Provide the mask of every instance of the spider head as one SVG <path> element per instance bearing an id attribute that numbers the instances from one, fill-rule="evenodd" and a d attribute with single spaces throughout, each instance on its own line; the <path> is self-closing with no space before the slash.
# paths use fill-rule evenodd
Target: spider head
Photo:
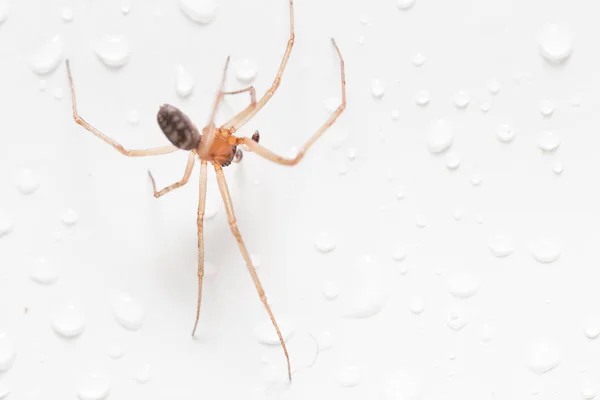
<path id="1" fill-rule="evenodd" d="M 187 115 L 177 108 L 169 104 L 165 104 L 160 107 L 157 116 L 157 121 L 159 126 L 169 141 L 175 146 L 183 150 L 192 150 L 198 148 L 201 140 L 201 136 L 198 130 Z"/>

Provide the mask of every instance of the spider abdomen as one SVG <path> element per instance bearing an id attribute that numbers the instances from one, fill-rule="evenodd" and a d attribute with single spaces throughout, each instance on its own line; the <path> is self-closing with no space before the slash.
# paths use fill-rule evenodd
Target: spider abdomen
<path id="1" fill-rule="evenodd" d="M 157 121 L 159 126 L 169 141 L 175 146 L 184 150 L 191 150 L 197 148 L 201 140 L 201 136 L 195 126 L 187 115 L 177 108 L 169 104 L 165 104 L 161 106 L 157 115 Z"/>

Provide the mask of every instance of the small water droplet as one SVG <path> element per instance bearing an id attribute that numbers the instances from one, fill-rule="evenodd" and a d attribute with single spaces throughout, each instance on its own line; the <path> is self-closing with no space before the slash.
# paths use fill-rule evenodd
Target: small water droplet
<path id="1" fill-rule="evenodd" d="M 82 308 L 74 304 L 70 303 L 61 307 L 55 312 L 51 323 L 52 327 L 56 333 L 66 338 L 74 338 L 80 335 L 84 331 L 86 324 L 85 314 Z"/>
<path id="2" fill-rule="evenodd" d="M 496 235 L 495 237 L 491 238 L 488 245 L 493 255 L 500 258 L 508 256 L 513 253 L 514 249 L 514 244 L 513 240 L 509 237 L 504 235 Z"/>
<path id="3" fill-rule="evenodd" d="M 150 381 L 151 377 L 151 368 L 150 364 L 144 364 L 137 373 L 134 378 L 138 383 L 143 384 L 147 383 Z"/>
<path id="4" fill-rule="evenodd" d="M 461 299 L 465 299 L 474 295 L 478 292 L 481 286 L 480 282 L 473 277 L 469 274 L 465 272 L 462 272 L 455 275 L 449 280 L 448 285 L 449 292 L 454 296 Z"/>
<path id="5" fill-rule="evenodd" d="M 512 142 L 514 138 L 516 133 L 513 127 L 507 124 L 504 124 L 500 126 L 496 132 L 496 135 L 499 141 L 503 143 L 508 143 Z"/>
<path id="6" fill-rule="evenodd" d="M 484 218 L 482 214 L 480 213 L 476 213 L 475 215 L 475 219 L 478 224 L 482 224 L 484 220 Z"/>
<path id="7" fill-rule="evenodd" d="M 351 160 L 351 161 L 355 159 L 357 154 L 357 150 L 354 148 L 348 148 L 347 151 L 347 155 L 349 160 Z"/>
<path id="8" fill-rule="evenodd" d="M 481 331 L 482 341 L 485 343 L 492 341 L 495 335 L 495 331 L 493 327 L 492 326 L 488 324 L 484 324 Z"/>
<path id="9" fill-rule="evenodd" d="M 418 228 L 425 228 L 427 224 L 424 218 L 421 214 L 416 214 L 415 219 L 415 223 Z"/>
<path id="10" fill-rule="evenodd" d="M 580 107 L 581 105 L 581 97 L 578 95 L 576 94 L 574 95 L 568 99 L 568 103 L 573 107 Z"/>
<path id="11" fill-rule="evenodd" d="M 459 109 L 464 109 L 469 105 L 470 101 L 470 97 L 468 93 L 464 91 L 461 91 L 456 94 L 454 98 L 454 102 L 455 106 Z"/>
<path id="12" fill-rule="evenodd" d="M 316 236 L 314 245 L 319 252 L 324 253 L 328 253 L 334 250 L 336 246 L 336 242 L 334 238 L 327 232 L 323 232 Z"/>
<path id="13" fill-rule="evenodd" d="M 402 188 L 400 190 L 399 188 L 396 194 L 396 198 L 399 200 L 403 200 L 405 196 L 404 191 Z"/>
<path id="14" fill-rule="evenodd" d="M 0 400 L 7 398 L 11 392 L 9 385 L 5 380 L 1 380 L 3 381 L 0 381 Z M 2 22 L 0 19 L 0 23 Z M 1 19 L 1 14 L 0 17 Z M 1 9 L 0 11 L 1 13 Z"/>
<path id="15" fill-rule="evenodd" d="M 562 162 L 556 162 L 554 166 L 553 167 L 553 172 L 557 175 L 561 175 L 564 170 L 564 166 Z"/>
<path id="16" fill-rule="evenodd" d="M 426 57 L 424 54 L 420 53 L 416 53 L 412 58 L 412 64 L 417 67 L 419 67 L 423 66 L 426 61 Z"/>
<path id="17" fill-rule="evenodd" d="M 424 106 L 428 104 L 430 100 L 430 95 L 429 91 L 425 90 L 421 90 L 416 94 L 415 99 L 416 104 L 420 106 Z"/>
<path id="18" fill-rule="evenodd" d="M 255 78 L 257 74 L 258 67 L 255 61 L 247 58 L 244 59 L 237 63 L 236 64 L 236 77 L 240 82 L 244 83 L 248 83 L 252 82 Z"/>
<path id="19" fill-rule="evenodd" d="M 542 151 L 547 152 L 554 152 L 560 146 L 561 142 L 560 136 L 552 131 L 545 131 L 540 134 L 539 139 L 539 146 Z"/>
<path id="20" fill-rule="evenodd" d="M 538 33 L 538 42 L 540 53 L 549 64 L 560 64 L 570 57 L 573 50 L 574 36 L 570 29 L 565 26 L 554 24 L 549 24 L 542 28 Z"/>
<path id="21" fill-rule="evenodd" d="M 418 298 L 413 298 L 410 302 L 409 309 L 412 314 L 417 315 L 423 313 L 425 309 L 425 305 L 423 300 L 422 299 L 417 297 Z"/>
<path id="22" fill-rule="evenodd" d="M 541 263 L 552 263 L 556 261 L 560 258 L 561 253 L 561 249 L 557 242 L 551 239 L 541 238 L 531 243 L 530 247 L 530 251 L 532 255 L 535 260 Z"/>
<path id="23" fill-rule="evenodd" d="M 319 350 L 323 351 L 328 350 L 332 348 L 334 344 L 333 341 L 333 337 L 331 333 L 327 331 L 325 331 L 316 336 L 317 341 L 319 346 Z"/>
<path id="24" fill-rule="evenodd" d="M 138 126 L 141 121 L 141 117 L 140 112 L 134 109 L 132 109 L 128 111 L 126 115 L 126 122 L 133 126 Z"/>
<path id="25" fill-rule="evenodd" d="M 129 61 L 130 55 L 130 48 L 128 40 L 124 36 L 118 35 L 113 35 L 111 36 L 105 36 L 94 43 L 93 48 L 96 55 L 105 65 L 111 68 L 119 68 L 124 66 Z"/>
<path id="26" fill-rule="evenodd" d="M 588 400 L 593 400 L 596 396 L 596 391 L 592 386 L 588 384 L 588 385 L 584 387 L 581 393 L 583 399 Z"/>
<path id="27" fill-rule="evenodd" d="M 457 221 L 459 221 L 461 220 L 463 216 L 463 212 L 462 211 L 457 209 L 458 210 L 454 210 L 453 214 L 453 218 Z"/>
<path id="28" fill-rule="evenodd" d="M 218 5 L 215 0 L 180 0 L 179 3 L 181 11 L 192 21 L 202 24 L 208 24 L 214 21 L 217 15 Z"/>
<path id="29" fill-rule="evenodd" d="M 446 162 L 446 166 L 448 169 L 453 171 L 459 168 L 460 164 L 460 157 L 457 153 L 451 152 L 450 152 L 445 156 Z"/>
<path id="30" fill-rule="evenodd" d="M 38 89 L 39 87 L 40 92 L 45 92 L 47 89 L 48 85 L 48 81 L 45 79 L 40 79 Z"/>
<path id="31" fill-rule="evenodd" d="M 471 184 L 476 187 L 480 186 L 482 182 L 482 178 L 480 174 L 478 173 L 474 173 L 471 178 Z"/>
<path id="32" fill-rule="evenodd" d="M 14 365 L 16 358 L 16 351 L 11 340 L 9 339 L 7 334 L 0 332 L 0 373 L 8 371 Z"/>
<path id="33" fill-rule="evenodd" d="M 41 45 L 32 55 L 30 59 L 31 68 L 36 74 L 45 75 L 54 71 L 60 64 L 63 58 L 64 43 L 60 35 L 56 35 L 49 40 L 45 41 Z"/>
<path id="34" fill-rule="evenodd" d="M 280 341 L 276 331 L 272 324 L 270 320 L 266 319 L 261 319 L 260 324 L 255 327 L 254 332 L 256 337 L 260 343 L 267 345 L 280 345 Z M 291 323 L 284 318 L 278 318 L 278 325 L 280 329 L 283 340 L 287 343 L 294 333 L 294 329 Z"/>
<path id="35" fill-rule="evenodd" d="M 8 214 L 4 211 L 0 209 L 0 238 L 5 235 L 9 234 L 11 232 L 13 228 L 13 224 L 12 220 Z"/>
<path id="36" fill-rule="evenodd" d="M 34 281 L 41 284 L 51 284 L 55 282 L 58 278 L 58 272 L 54 265 L 48 261 L 44 258 L 39 258 L 34 261 L 30 271 L 30 278 Z"/>
<path id="37" fill-rule="evenodd" d="M 145 316 L 144 310 L 140 302 L 133 298 L 128 293 L 119 293 L 113 300 L 113 313 L 118 323 L 127 330 L 136 331 L 140 329 L 143 323 Z"/>
<path id="38" fill-rule="evenodd" d="M 78 215 L 76 211 L 72 209 L 68 209 L 63 213 L 62 218 L 63 223 L 67 226 L 71 226 L 75 225 L 78 221 Z"/>
<path id="39" fill-rule="evenodd" d="M 528 366 L 531 371 L 538 374 L 543 374 L 555 368 L 560 363 L 561 359 L 560 351 L 555 343 L 545 339 L 541 339 L 530 345 L 528 357 Z"/>
<path id="40" fill-rule="evenodd" d="M 462 310 L 457 309 L 453 309 L 448 313 L 446 322 L 447 326 L 456 331 L 458 331 L 462 329 L 466 326 L 468 321 L 466 313 Z"/>
<path id="41" fill-rule="evenodd" d="M 124 356 L 124 352 L 122 347 L 116 344 L 112 344 L 108 350 L 108 356 L 112 359 L 116 360 L 121 358 Z"/>
<path id="42" fill-rule="evenodd" d="M 59 87 L 58 87 L 54 89 L 53 94 L 54 98 L 59 101 L 63 99 L 64 97 L 64 92 L 63 88 Z"/>
<path id="43" fill-rule="evenodd" d="M 406 257 L 407 256 L 405 248 L 402 246 L 396 246 L 393 251 L 392 253 L 392 257 L 395 261 L 399 262 L 403 261 Z"/>
<path id="44" fill-rule="evenodd" d="M 193 91 L 195 86 L 195 82 L 192 76 L 182 65 L 178 65 L 177 69 L 176 80 L 176 92 L 180 97 L 185 98 L 189 97 Z"/>
<path id="45" fill-rule="evenodd" d="M 413 7 L 416 1 L 417 0 L 397 0 L 396 5 L 398 9 L 403 10 L 407 10 Z"/>
<path id="46" fill-rule="evenodd" d="M 63 7 L 62 11 L 61 12 L 61 16 L 64 22 L 72 22 L 74 18 L 74 14 L 72 9 L 69 7 Z"/>
<path id="47" fill-rule="evenodd" d="M 21 193 L 26 195 L 31 194 L 36 191 L 39 186 L 39 182 L 37 176 L 33 171 L 28 169 L 24 169 L 17 175 L 16 180 L 16 187 Z"/>
<path id="48" fill-rule="evenodd" d="M 324 285 L 323 290 L 323 294 L 326 299 L 330 300 L 334 300 L 338 297 L 339 293 L 339 289 L 337 285 L 333 282 L 328 282 Z"/>
<path id="49" fill-rule="evenodd" d="M 586 322 L 584 330 L 584 333 L 586 337 L 593 340 L 594 339 L 598 338 L 600 335 L 600 322 L 596 320 L 591 320 L 591 319 Z"/>
<path id="50" fill-rule="evenodd" d="M 111 387 L 111 383 L 109 377 L 100 373 L 91 373 L 81 377 L 79 384 L 78 396 L 80 400 L 102 400 L 108 397 Z"/>
<path id="51" fill-rule="evenodd" d="M 488 90 L 489 90 L 491 94 L 495 95 L 499 93 L 501 86 L 501 85 L 500 81 L 496 79 L 492 79 L 489 83 L 488 81 Z"/>
<path id="52" fill-rule="evenodd" d="M 360 371 L 357 366 L 350 365 L 342 368 L 338 374 L 338 381 L 341 387 L 352 387 L 358 385 L 360 380 Z"/>
<path id="53" fill-rule="evenodd" d="M 550 100 L 542 100 L 539 104 L 539 109 L 541 114 L 545 117 L 549 117 L 553 115 L 555 108 L 553 102 Z"/>
<path id="54" fill-rule="evenodd" d="M 379 99 L 384 95 L 384 91 L 385 91 L 383 82 L 379 79 L 373 79 L 372 82 L 371 90 L 373 97 Z"/>
<path id="55" fill-rule="evenodd" d="M 419 400 L 422 396 L 422 388 L 420 382 L 407 371 L 400 370 L 393 373 L 387 377 L 384 383 L 381 395 L 382 400 Z"/>
<path id="56" fill-rule="evenodd" d="M 382 309 L 385 301 L 385 297 L 379 288 L 375 287 L 370 287 L 356 295 L 351 311 L 343 315 L 348 318 L 369 318 L 379 313 Z"/>
<path id="57" fill-rule="evenodd" d="M 396 121 L 397 120 L 400 118 L 400 111 L 399 109 L 395 109 L 391 111 L 391 116 L 392 120 Z"/>
<path id="58" fill-rule="evenodd" d="M 131 10 L 131 6 L 129 0 L 123 0 L 121 4 L 121 11 L 124 15 L 128 15 L 129 14 Z"/>
<path id="59" fill-rule="evenodd" d="M 480 106 L 480 110 L 485 113 L 486 113 L 490 110 L 491 106 L 491 103 L 488 101 L 483 101 Z"/>
<path id="60" fill-rule="evenodd" d="M 431 153 L 436 154 L 441 153 L 448 149 L 452 145 L 453 139 L 453 130 L 451 124 L 447 121 L 442 119 L 435 122 L 430 125 L 427 136 L 427 145 L 428 149 Z"/>

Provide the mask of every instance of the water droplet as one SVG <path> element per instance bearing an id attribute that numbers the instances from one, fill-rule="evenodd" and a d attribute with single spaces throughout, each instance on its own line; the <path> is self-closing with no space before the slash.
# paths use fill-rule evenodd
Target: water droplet
<path id="1" fill-rule="evenodd" d="M 236 64 L 236 77 L 239 81 L 244 83 L 248 83 L 252 82 L 255 78 L 257 74 L 258 67 L 255 61 L 245 58 Z"/>
<path id="2" fill-rule="evenodd" d="M 8 371 L 14 365 L 16 358 L 16 352 L 12 343 L 8 337 L 7 333 L 0 333 L 0 373 Z"/>
<path id="3" fill-rule="evenodd" d="M 150 364 L 144 364 L 137 373 L 134 378 L 138 383 L 143 384 L 147 383 L 150 381 L 151 377 L 151 368 Z"/>
<path id="4" fill-rule="evenodd" d="M 551 117 L 555 110 L 553 102 L 549 100 L 542 100 L 539 104 L 539 109 L 541 114 L 545 117 Z"/>
<path id="5" fill-rule="evenodd" d="M 141 117 L 140 112 L 134 109 L 132 109 L 128 111 L 126 115 L 126 122 L 133 126 L 138 126 L 141 121 Z"/>
<path id="6" fill-rule="evenodd" d="M 354 148 L 348 148 L 347 151 L 347 155 L 349 160 L 351 160 L 351 161 L 355 159 L 357 154 L 357 150 Z"/>
<path id="7" fill-rule="evenodd" d="M 552 152 L 556 150 L 561 145 L 561 140 L 559 135 L 551 131 L 545 131 L 540 134 L 539 139 L 539 146 L 542 151 L 547 152 Z"/>
<path id="8" fill-rule="evenodd" d="M 131 7 L 129 0 L 123 0 L 121 6 L 121 11 L 124 15 L 128 15 L 130 13 Z"/>
<path id="9" fill-rule="evenodd" d="M 106 36 L 96 41 L 93 46 L 94 51 L 99 59 L 107 66 L 111 68 L 119 68 L 124 66 L 129 61 L 130 53 L 130 48 L 129 43 L 125 37 L 120 35 L 115 35 L 111 36 Z"/>
<path id="10" fill-rule="evenodd" d="M 499 93 L 501 87 L 501 83 L 496 79 L 492 79 L 488 84 L 488 90 L 489 90 L 491 94 L 495 95 Z"/>
<path id="11" fill-rule="evenodd" d="M 480 282 L 470 275 L 465 272 L 462 272 L 455 275 L 449 280 L 448 284 L 449 292 L 454 296 L 461 299 L 465 299 L 474 295 L 478 292 L 481 286 Z"/>
<path id="12" fill-rule="evenodd" d="M 480 186 L 482 182 L 482 178 L 480 174 L 478 173 L 474 173 L 471 178 L 471 184 L 476 187 Z"/>
<path id="13" fill-rule="evenodd" d="M 430 100 L 430 95 L 429 91 L 425 90 L 421 90 L 416 94 L 415 99 L 416 104 L 420 106 L 424 106 L 428 104 Z"/>
<path id="14" fill-rule="evenodd" d="M 533 242 L 530 246 L 530 250 L 532 255 L 535 260 L 541 263 L 551 263 L 557 261 L 560 257 L 561 253 L 561 249 L 559 245 L 555 241 L 550 239 L 543 238 Z"/>
<path id="15" fill-rule="evenodd" d="M 395 261 L 399 262 L 403 261 L 406 257 L 407 256 L 405 248 L 401 246 L 396 246 L 392 253 L 392 257 Z"/>
<path id="16" fill-rule="evenodd" d="M 514 249 L 514 244 L 512 239 L 504 235 L 496 235 L 495 237 L 491 238 L 488 245 L 493 255 L 500 258 L 508 256 L 513 253 Z"/>
<path id="17" fill-rule="evenodd" d="M 586 337 L 593 340 L 594 339 L 598 338 L 600 335 L 600 323 L 596 320 L 591 320 L 591 319 L 586 322 L 584 330 L 584 333 Z"/>
<path id="18" fill-rule="evenodd" d="M 487 343 L 494 339 L 495 334 L 495 330 L 492 326 L 488 324 L 484 324 L 482 328 L 481 334 L 483 343 Z"/>
<path id="19" fill-rule="evenodd" d="M 540 53 L 549 64 L 561 64 L 570 56 L 573 50 L 574 35 L 568 27 L 555 24 L 549 24 L 542 28 L 538 33 L 538 42 Z"/>
<path id="20" fill-rule="evenodd" d="M 341 387 L 350 387 L 358 385 L 360 380 L 360 371 L 357 366 L 350 365 L 342 368 L 338 374 L 338 381 Z"/>
<path id="21" fill-rule="evenodd" d="M 1 1 L 0 4 L 0 25 L 2 25 L 2 23 L 8 19 L 10 9 L 9 2 L 7 1 Z"/>
<path id="22" fill-rule="evenodd" d="M 16 186 L 19 191 L 23 194 L 27 195 L 32 193 L 36 191 L 39 186 L 39 182 L 37 177 L 35 173 L 28 169 L 24 169 L 17 175 L 16 180 Z"/>
<path id="23" fill-rule="evenodd" d="M 0 237 L 6 235 L 11 232 L 13 228 L 13 224 L 12 220 L 8 214 L 2 210 L 0 210 Z"/>
<path id="24" fill-rule="evenodd" d="M 429 126 L 427 137 L 427 144 L 428 150 L 432 153 L 436 154 L 441 153 L 448 149 L 452 145 L 453 139 L 453 130 L 451 124 L 445 120 L 442 119 L 437 121 Z"/>
<path id="25" fill-rule="evenodd" d="M 10 388 L 8 384 L 5 380 L 1 380 L 3 381 L 0 381 L 0 400 L 7 398 L 10 393 L 11 393 Z M 0 19 L 0 23 L 2 22 Z M 1 19 L 1 14 L 0 17 Z M 0 11 L 1 13 L 1 9 Z"/>
<path id="26" fill-rule="evenodd" d="M 460 164 L 460 158 L 458 154 L 453 152 L 451 152 L 446 155 L 446 167 L 450 170 L 455 170 L 459 168 Z"/>
<path id="27" fill-rule="evenodd" d="M 61 15 L 64 22 L 72 22 L 74 18 L 74 14 L 72 9 L 69 7 L 64 7 L 62 10 Z"/>
<path id="28" fill-rule="evenodd" d="M 63 223 L 67 226 L 71 226 L 75 225 L 78 221 L 78 216 L 77 212 L 72 209 L 67 209 L 63 214 L 62 219 Z"/>
<path id="29" fill-rule="evenodd" d="M 110 394 L 111 384 L 109 377 L 103 374 L 97 373 L 91 373 L 81 377 L 79 384 L 78 396 L 80 400 L 103 400 Z"/>
<path id="30" fill-rule="evenodd" d="M 122 358 L 124 354 L 123 348 L 121 346 L 114 344 L 113 346 L 112 344 L 108 350 L 108 356 L 112 359 L 116 360 Z"/>
<path id="31" fill-rule="evenodd" d="M 591 400 L 595 398 L 596 396 L 596 390 L 590 385 L 586 385 L 588 386 L 585 386 L 581 393 L 583 399 L 587 400 Z"/>
<path id="32" fill-rule="evenodd" d="M 372 81 L 372 85 L 371 89 L 373 97 L 380 99 L 384 94 L 384 86 L 383 82 L 379 79 L 373 79 Z"/>
<path id="33" fill-rule="evenodd" d="M 54 265 L 48 261 L 44 258 L 39 258 L 34 261 L 30 271 L 30 278 L 34 281 L 41 284 L 51 284 L 55 282 L 58 278 L 58 272 Z"/>
<path id="34" fill-rule="evenodd" d="M 339 293 L 339 289 L 337 285 L 333 282 L 328 282 L 324 285 L 323 290 L 323 294 L 326 299 L 330 300 L 334 300 L 338 297 Z"/>
<path id="35" fill-rule="evenodd" d="M 53 94 L 54 98 L 59 101 L 63 99 L 64 97 L 64 92 L 63 88 L 59 87 L 58 87 L 54 89 Z"/>
<path id="36" fill-rule="evenodd" d="M 475 219 L 478 224 L 482 224 L 484 220 L 484 218 L 482 214 L 480 213 L 476 213 L 475 215 Z"/>
<path id="37" fill-rule="evenodd" d="M 412 64 L 417 67 L 419 67 L 423 66 L 426 61 L 426 57 L 424 54 L 420 53 L 416 53 L 412 58 Z"/>
<path id="38" fill-rule="evenodd" d="M 31 68 L 36 74 L 45 75 L 54 71 L 60 64 L 63 59 L 64 44 L 60 35 L 57 35 L 52 38 L 42 43 L 40 47 L 33 53 L 30 59 Z"/>
<path id="39" fill-rule="evenodd" d="M 562 162 L 556 162 L 554 166 L 553 167 L 553 172 L 557 175 L 561 175 L 564 170 L 564 166 Z"/>
<path id="40" fill-rule="evenodd" d="M 424 218 L 421 214 L 417 214 L 415 217 L 415 223 L 418 228 L 425 228 L 427 224 Z"/>
<path id="41" fill-rule="evenodd" d="M 459 109 L 464 109 L 469 105 L 470 101 L 470 97 L 468 93 L 464 91 L 461 91 L 456 94 L 454 98 L 454 102 L 455 106 Z"/>
<path id="42" fill-rule="evenodd" d="M 413 298 L 410 303 L 409 308 L 410 312 L 415 315 L 418 315 L 424 312 L 425 306 L 425 305 L 422 299 L 417 297 L 418 298 Z"/>
<path id="43" fill-rule="evenodd" d="M 136 331 L 140 329 L 143 323 L 145 316 L 144 310 L 140 302 L 133 298 L 128 293 L 120 293 L 113 299 L 113 313 L 118 323 L 124 328 L 131 331 Z"/>
<path id="44" fill-rule="evenodd" d="M 574 95 L 568 99 L 568 103 L 573 107 L 580 107 L 581 105 L 581 97 L 578 95 L 576 94 Z"/>
<path id="45" fill-rule="evenodd" d="M 202 24 L 208 24 L 215 20 L 217 14 L 218 6 L 216 0 L 180 0 L 179 3 L 181 11 L 192 21 Z"/>
<path id="46" fill-rule="evenodd" d="M 480 106 L 480 110 L 485 113 L 487 113 L 489 111 L 491 107 L 491 103 L 488 101 L 483 101 Z"/>
<path id="47" fill-rule="evenodd" d="M 344 316 L 350 318 L 368 318 L 377 314 L 382 310 L 385 301 L 385 297 L 379 288 L 373 287 L 368 288 L 362 293 L 357 294 L 351 311 L 345 314 Z"/>
<path id="48" fill-rule="evenodd" d="M 453 330 L 458 331 L 462 329 L 466 326 L 468 321 L 466 313 L 462 310 L 454 309 L 448 312 L 446 324 Z"/>
<path id="49" fill-rule="evenodd" d="M 48 81 L 45 79 L 40 79 L 38 88 L 41 92 L 45 92 L 47 89 L 48 85 Z"/>
<path id="50" fill-rule="evenodd" d="M 261 319 L 260 324 L 255 327 L 254 332 L 259 342 L 266 345 L 280 345 L 280 341 L 276 331 L 272 324 L 270 320 L 266 319 Z M 290 322 L 283 318 L 278 318 L 278 325 L 280 329 L 283 339 L 287 343 L 294 333 L 294 329 Z"/>
<path id="51" fill-rule="evenodd" d="M 552 342 L 545 339 L 542 339 L 530 345 L 528 357 L 528 366 L 530 370 L 538 374 L 543 374 L 553 369 L 560 363 L 561 359 L 560 351 L 555 343 Z"/>
<path id="52" fill-rule="evenodd" d="M 403 370 L 399 370 L 390 375 L 386 380 L 383 386 L 382 395 L 382 400 L 419 400 L 422 395 L 422 391 L 421 384 L 409 373 Z"/>
<path id="53" fill-rule="evenodd" d="M 365 43 L 365 37 L 364 35 L 360 35 L 358 39 L 358 43 L 361 45 L 364 45 Z"/>
<path id="54" fill-rule="evenodd" d="M 178 65 L 177 69 L 176 82 L 176 92 L 180 97 L 185 98 L 189 97 L 193 91 L 195 86 L 195 82 L 192 76 L 182 65 Z"/>
<path id="55" fill-rule="evenodd" d="M 396 194 L 396 198 L 399 200 L 403 200 L 405 196 L 404 193 L 403 189 L 399 189 Z"/>
<path id="56" fill-rule="evenodd" d="M 323 351 L 331 349 L 333 346 L 333 337 L 331 333 L 327 331 L 325 331 L 316 336 L 317 341 L 319 346 L 319 350 Z"/>
<path id="57" fill-rule="evenodd" d="M 317 250 L 322 253 L 328 253 L 334 250 L 336 246 L 336 242 L 334 238 L 327 232 L 321 232 L 316 238 L 314 244 Z"/>
<path id="58" fill-rule="evenodd" d="M 84 331 L 86 324 L 85 314 L 82 308 L 76 305 L 70 303 L 60 308 L 55 312 L 51 323 L 52 327 L 56 333 L 66 338 L 74 338 L 80 335 Z"/>
<path id="59" fill-rule="evenodd" d="M 403 10 L 407 10 L 414 6 L 416 0 L 397 0 L 396 5 L 398 9 Z"/>
<path id="60" fill-rule="evenodd" d="M 392 120 L 396 121 L 397 120 L 400 118 L 400 111 L 399 109 L 395 109 L 391 111 L 391 116 Z"/>
<path id="61" fill-rule="evenodd" d="M 461 220 L 463 216 L 463 212 L 460 210 L 454 210 L 453 214 L 453 218 L 457 221 L 459 221 Z"/>
<path id="62" fill-rule="evenodd" d="M 496 132 L 497 137 L 500 142 L 504 143 L 508 143 L 512 142 L 514 138 L 516 133 L 514 129 L 509 125 L 508 124 L 504 124 L 500 126 Z"/>

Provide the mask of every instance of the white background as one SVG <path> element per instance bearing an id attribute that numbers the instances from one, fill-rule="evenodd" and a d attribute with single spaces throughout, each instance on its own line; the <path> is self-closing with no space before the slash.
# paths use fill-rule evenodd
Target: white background
<path id="1" fill-rule="evenodd" d="M 281 348 L 259 342 L 271 328 L 230 231 L 211 170 L 208 208 L 217 215 L 206 222 L 206 261 L 212 265 L 205 283 L 199 336 L 190 338 L 196 303 L 196 218 L 198 167 L 187 186 L 156 200 L 146 173 L 151 168 L 161 188 L 181 178 L 187 156 L 182 152 L 159 157 L 132 159 L 123 156 L 72 121 L 64 63 L 46 77 L 32 72 L 31 60 L 45 43 L 59 33 L 65 46 L 61 56 L 71 58 L 81 115 L 129 149 L 167 144 L 154 119 L 162 103 L 178 105 L 201 127 L 206 121 L 226 56 L 233 57 L 227 89 L 244 88 L 236 79 L 236 64 L 248 57 L 259 66 L 254 84 L 260 96 L 271 84 L 288 38 L 288 6 L 285 0 L 220 1 L 215 20 L 207 26 L 190 21 L 172 0 L 130 0 L 130 12 L 124 16 L 121 0 L 13 0 L 5 22 L 0 25 L 0 214 L 13 228 L 0 238 L 0 357 L 17 354 L 11 369 L 0 375 L 0 394 L 10 391 L 9 399 L 74 399 L 87 389 L 110 390 L 109 399 L 231 399 L 235 398 L 336 399 L 557 399 L 591 397 L 600 386 L 600 342 L 585 336 L 600 324 L 598 176 L 600 85 L 598 5 L 588 0 L 557 1 L 419 0 L 408 10 L 397 9 L 395 1 L 296 1 L 296 44 L 279 90 L 266 108 L 240 132 L 247 135 L 259 128 L 263 145 L 287 155 L 300 146 L 328 116 L 330 104 L 339 96 L 339 68 L 329 38 L 335 37 L 347 62 L 348 109 L 297 167 L 280 167 L 247 152 L 242 163 L 226 169 L 242 235 L 260 267 L 259 274 L 277 317 L 285 323 L 295 375 L 288 386 Z M 540 54 L 538 33 L 553 22 L 574 34 L 573 54 L 561 65 L 551 65 Z M 120 69 L 108 69 L 94 53 L 94 43 L 107 35 L 123 35 L 129 41 L 130 61 Z M 126 292 L 144 310 L 143 324 L 137 332 L 124 329 L 114 317 L 114 297 Z M 80 310 L 86 329 L 75 339 L 64 339 L 52 329 L 52 322 L 69 303 Z M 453 125 L 454 141 L 445 154 L 432 155 L 427 148 L 428 129 L 441 118 Z M 33 281 L 31 271 L 42 256 L 57 270 L 57 281 L 46 286 Z M 175 93 L 177 65 L 183 65 L 196 81 L 193 94 L 186 100 Z M 561 257 L 553 263 L 538 263 L 530 251 L 542 240 Z M 493 256 L 489 246 L 499 234 L 512 244 L 515 252 L 504 258 Z M 542 132 L 551 130 L 562 139 L 558 150 L 544 154 L 539 147 Z M 244 94 L 227 100 L 218 120 L 223 121 L 248 103 Z M 39 182 L 37 190 L 27 196 L 16 188 L 26 170 Z M 480 289 L 465 300 L 448 291 L 454 281 Z M 501 143 L 496 134 L 507 123 L 516 134 L 512 143 Z M 317 249 L 324 231 L 337 246 L 326 255 Z M 453 100 L 460 90 L 469 93 L 470 103 L 464 110 L 456 107 Z M 68 209 L 77 212 L 78 223 L 67 227 L 62 220 Z M 414 101 L 420 90 L 429 91 L 430 103 L 422 107 Z M 455 313 L 466 325 L 456 332 L 447 325 Z M 381 98 L 372 95 L 373 79 L 379 79 L 385 92 Z M 141 113 L 139 126 L 126 122 L 131 109 Z M 461 165 L 454 171 L 446 167 L 448 157 L 458 157 Z M 541 115 L 540 103 L 556 108 L 551 116 Z M 66 23 L 60 15 L 67 6 L 75 19 Z M 426 57 L 422 67 L 411 62 L 419 52 Z M 555 366 L 546 373 L 535 373 L 536 366 Z M 393 260 L 402 248 L 407 256 L 402 262 Z M 350 317 L 361 312 L 374 315 L 363 318 Z M 499 93 L 490 92 L 497 80 Z"/>

